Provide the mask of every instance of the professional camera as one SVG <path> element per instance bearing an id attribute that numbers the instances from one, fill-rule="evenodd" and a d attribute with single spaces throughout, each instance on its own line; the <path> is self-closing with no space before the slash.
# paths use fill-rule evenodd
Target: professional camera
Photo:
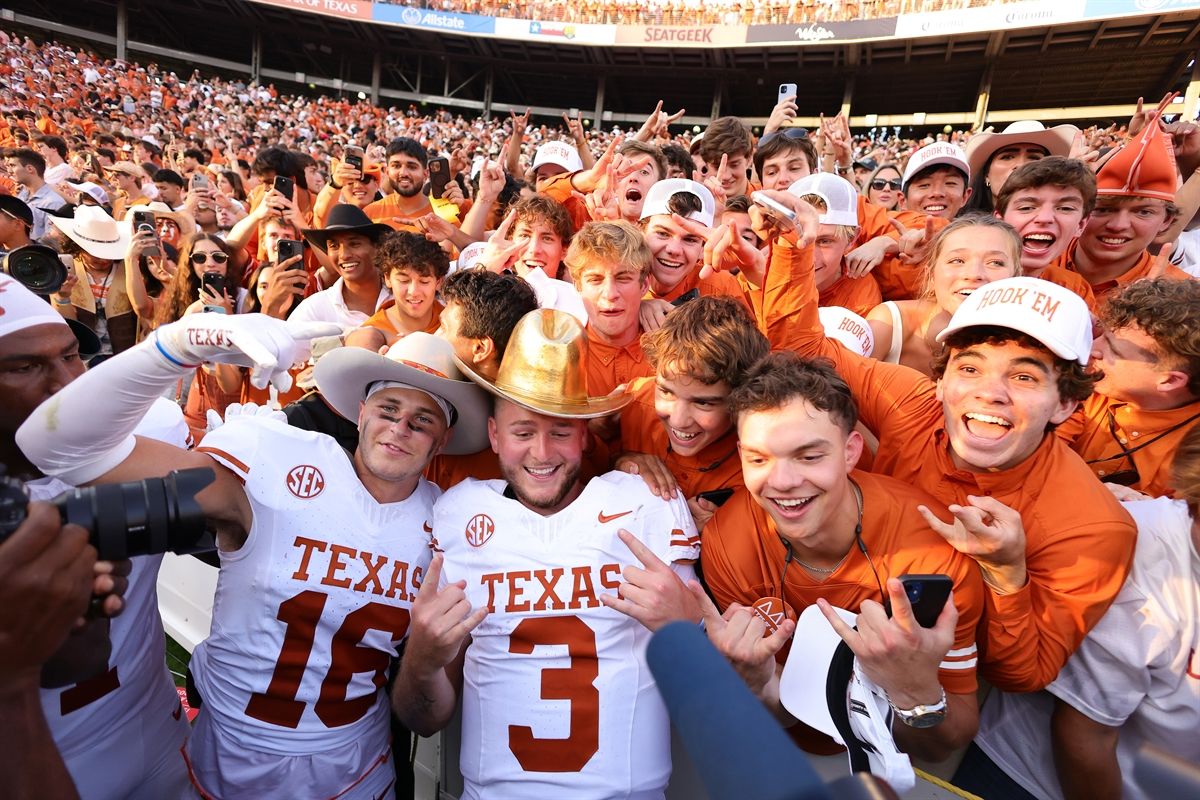
<path id="1" fill-rule="evenodd" d="M 165 477 L 71 489 L 50 501 L 58 508 L 64 524 L 76 524 L 89 531 L 89 541 L 96 549 L 101 560 L 120 560 L 138 556 L 171 552 L 186 554 L 215 549 L 215 537 L 207 528 L 205 514 L 194 496 L 216 478 L 212 468 L 194 468 L 170 472 Z M 0 543 L 13 533 L 25 519 L 29 498 L 21 481 L 6 476 L 0 465 Z"/>
<path id="2" fill-rule="evenodd" d="M 43 245 L 32 244 L 16 248 L 4 256 L 2 267 L 4 272 L 10 275 L 36 294 L 49 295 L 57 291 L 67 279 L 67 269 L 61 261 L 57 252 Z"/>

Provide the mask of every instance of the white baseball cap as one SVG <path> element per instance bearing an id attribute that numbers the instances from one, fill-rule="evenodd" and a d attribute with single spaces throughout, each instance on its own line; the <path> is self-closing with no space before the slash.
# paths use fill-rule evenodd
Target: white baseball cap
<path id="1" fill-rule="evenodd" d="M 866 755 L 872 774 L 886 781 L 900 796 L 914 787 L 916 779 L 909 757 L 898 750 L 891 732 L 891 708 L 884 691 L 863 674 L 851 652 L 817 606 L 813 603 L 799 615 L 790 651 L 779 681 L 779 701 L 793 716 L 837 741 Z M 834 607 L 835 611 L 848 627 L 856 625 L 856 617 L 852 612 Z"/>
<path id="2" fill-rule="evenodd" d="M 680 193 L 692 194 L 700 200 L 701 209 L 685 216 L 711 228 L 714 223 L 716 208 L 715 198 L 707 187 L 695 181 L 679 178 L 660 180 L 652 185 L 643 202 L 641 216 L 643 220 L 656 215 L 669 215 L 673 213 L 670 209 L 669 202 L 674 195 Z"/>
<path id="3" fill-rule="evenodd" d="M 968 182 L 970 181 L 971 171 L 965 151 L 957 145 L 949 142 L 934 142 L 918 150 L 909 160 L 904 173 L 902 183 L 905 191 L 912 177 L 922 170 L 935 165 L 945 165 L 955 167 L 963 172 Z"/>
<path id="4" fill-rule="evenodd" d="M 851 310 L 837 306 L 818 308 L 819 318 L 827 338 L 834 339 L 852 352 L 868 357 L 872 354 L 874 347 L 873 332 L 867 320 Z"/>
<path id="5" fill-rule="evenodd" d="M 847 180 L 831 173 L 816 172 L 809 175 L 795 182 L 788 188 L 788 192 L 797 197 L 808 195 L 817 195 L 823 199 L 827 210 L 820 215 L 819 222 L 825 224 L 857 227 L 859 223 L 858 214 L 858 192 Z"/>
<path id="6" fill-rule="evenodd" d="M 91 182 L 87 182 L 77 183 L 67 182 L 67 185 L 83 194 L 87 194 L 100 205 L 107 205 L 109 201 L 107 193 L 102 187 L 95 183 Z"/>
<path id="7" fill-rule="evenodd" d="M 1015 277 L 994 281 L 975 290 L 956 310 L 948 325 L 936 338 L 939 343 L 955 332 L 971 327 L 992 326 L 1007 328 L 1029 335 L 1059 357 L 1087 366 L 1093 343 L 1091 316 L 1086 302 L 1071 290 L 1045 280 L 1029 277 Z"/>
<path id="8" fill-rule="evenodd" d="M 567 143 L 559 141 L 552 141 L 539 146 L 536 151 L 533 166 L 534 171 L 546 164 L 554 164 L 562 167 L 569 172 L 577 172 L 583 169 L 582 161 L 575 147 Z"/>

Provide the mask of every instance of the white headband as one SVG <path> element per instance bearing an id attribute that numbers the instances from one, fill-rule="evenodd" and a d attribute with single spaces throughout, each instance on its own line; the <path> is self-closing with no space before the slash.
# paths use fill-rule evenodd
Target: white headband
<path id="1" fill-rule="evenodd" d="M 430 397 L 442 411 L 449 427 L 453 426 L 457 419 L 457 412 L 453 405 L 441 397 L 423 388 L 397 381 L 382 380 L 374 382 L 368 386 L 364 400 L 369 398 L 375 393 L 386 388 L 398 388 L 419 391 Z"/>

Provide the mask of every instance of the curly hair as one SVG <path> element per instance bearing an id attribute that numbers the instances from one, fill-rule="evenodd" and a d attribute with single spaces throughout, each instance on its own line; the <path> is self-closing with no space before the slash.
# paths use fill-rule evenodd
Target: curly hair
<path id="1" fill-rule="evenodd" d="M 742 304 L 728 297 L 707 296 L 697 298 L 672 311 L 659 329 L 644 334 L 641 341 L 643 352 L 651 365 L 662 375 L 685 375 L 709 386 L 723 381 L 731 388 L 743 382 L 750 369 L 770 351 L 770 345 Z"/>
<path id="2" fill-rule="evenodd" d="M 455 272 L 446 281 L 441 290 L 442 301 L 447 306 L 454 304 L 460 309 L 458 336 L 468 339 L 491 338 L 498 357 L 502 357 L 515 325 L 526 314 L 538 308 L 537 298 L 532 288 L 524 279 L 512 274 L 496 274 L 483 269 L 468 269 Z"/>
<path id="3" fill-rule="evenodd" d="M 1053 360 L 1057 389 L 1061 400 L 1085 401 L 1092 393 L 1095 386 L 1103 377 L 1103 372 L 1090 369 L 1073 360 L 1068 360 L 1054 354 L 1039 341 L 1024 333 L 1008 328 L 997 326 L 973 326 L 956 331 L 947 336 L 940 351 L 935 354 L 932 363 L 932 376 L 938 380 L 942 378 L 953 352 L 982 344 L 997 345 L 1013 343 L 1048 355 Z"/>
<path id="4" fill-rule="evenodd" d="M 394 271 L 407 270 L 419 276 L 440 279 L 446 276 L 449 270 L 449 258 L 440 245 L 427 239 L 422 235 L 408 231 L 393 231 L 384 235 L 378 245 L 376 261 L 380 274 L 386 280 Z"/>
<path id="5" fill-rule="evenodd" d="M 1167 278 L 1136 280 L 1110 295 L 1099 312 L 1100 319 L 1108 329 L 1113 330 L 1136 326 L 1153 339 L 1158 356 L 1167 366 L 1188 374 L 1188 390 L 1194 396 L 1200 395 L 1200 282 Z"/>
<path id="6" fill-rule="evenodd" d="M 760 360 L 748 373 L 741 385 L 734 387 L 730 397 L 730 407 L 736 417 L 749 412 L 775 410 L 796 399 L 801 399 L 817 410 L 828 413 L 847 435 L 854 429 L 858 419 L 857 407 L 848 385 L 835 370 L 832 362 L 824 358 L 806 359 L 790 351 L 777 351 Z"/>

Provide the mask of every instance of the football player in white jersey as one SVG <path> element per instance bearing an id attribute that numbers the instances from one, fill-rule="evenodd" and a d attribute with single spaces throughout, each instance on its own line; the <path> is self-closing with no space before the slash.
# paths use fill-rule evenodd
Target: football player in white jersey
<path id="1" fill-rule="evenodd" d="M 93 619 L 77 630 L 43 668 L 40 700 L 51 734 L 83 800 L 152 800 L 180 795 L 188 781 L 179 753 L 189 729 L 165 661 L 165 639 L 157 605 L 156 584 L 161 554 L 120 562 L 129 572 L 122 615 L 114 619 Z M 33 500 L 50 500 L 71 487 L 59 479 L 43 476 L 17 448 L 14 433 L 34 408 L 83 374 L 85 367 L 80 355 L 85 340 L 48 303 L 8 276 L 0 275 L 0 456 L 10 476 L 22 479 Z M 162 399 L 138 426 L 138 434 L 185 446 L 188 432 L 178 405 Z"/>
<path id="2" fill-rule="evenodd" d="M 579 477 L 588 419 L 613 413 L 630 401 L 627 395 L 588 399 L 585 387 L 586 339 L 582 326 L 568 313 L 544 309 L 525 315 L 514 330 L 494 383 L 464 367 L 466 374 L 496 396 L 487 431 L 505 480 L 466 480 L 451 489 L 436 503 L 433 522 L 434 556 L 428 580 L 413 605 L 412 634 L 392 697 L 399 717 L 418 732 L 428 733 L 448 723 L 461 686 L 463 719 L 460 768 L 465 782 L 463 797 L 662 798 L 671 770 L 669 721 L 644 659 L 649 629 L 603 604 L 600 597 L 619 588 L 623 570 L 638 563 L 624 537 L 633 534 L 654 554 L 690 577 L 700 542 L 685 501 L 656 498 L 641 478 L 614 471 L 584 484 Z"/>
<path id="3" fill-rule="evenodd" d="M 408 629 L 410 606 L 428 562 L 427 526 L 438 490 L 420 476 L 430 458 L 441 449 L 477 451 L 484 436 L 485 396 L 455 370 L 451 345 L 427 334 L 410 336 L 385 356 L 354 348 L 328 355 L 314 377 L 333 408 L 358 420 L 361 440 L 352 460 L 330 437 L 294 429 L 268 417 L 237 417 L 211 433 L 200 448 L 189 452 L 130 434 L 159 391 L 200 362 L 220 360 L 252 367 L 252 381 L 261 386 L 270 378 L 286 385 L 299 340 L 332 333 L 324 323 L 290 324 L 259 315 L 195 315 L 156 330 L 154 337 L 86 374 L 33 412 L 17 434 L 18 445 L 41 471 L 72 483 L 124 481 L 191 467 L 212 467 L 217 478 L 196 497 L 217 529 L 221 563 L 210 636 L 194 654 L 191 668 L 204 704 L 184 754 L 196 794 L 205 797 L 297 797 L 380 798 L 393 784 L 384 673 Z"/>

